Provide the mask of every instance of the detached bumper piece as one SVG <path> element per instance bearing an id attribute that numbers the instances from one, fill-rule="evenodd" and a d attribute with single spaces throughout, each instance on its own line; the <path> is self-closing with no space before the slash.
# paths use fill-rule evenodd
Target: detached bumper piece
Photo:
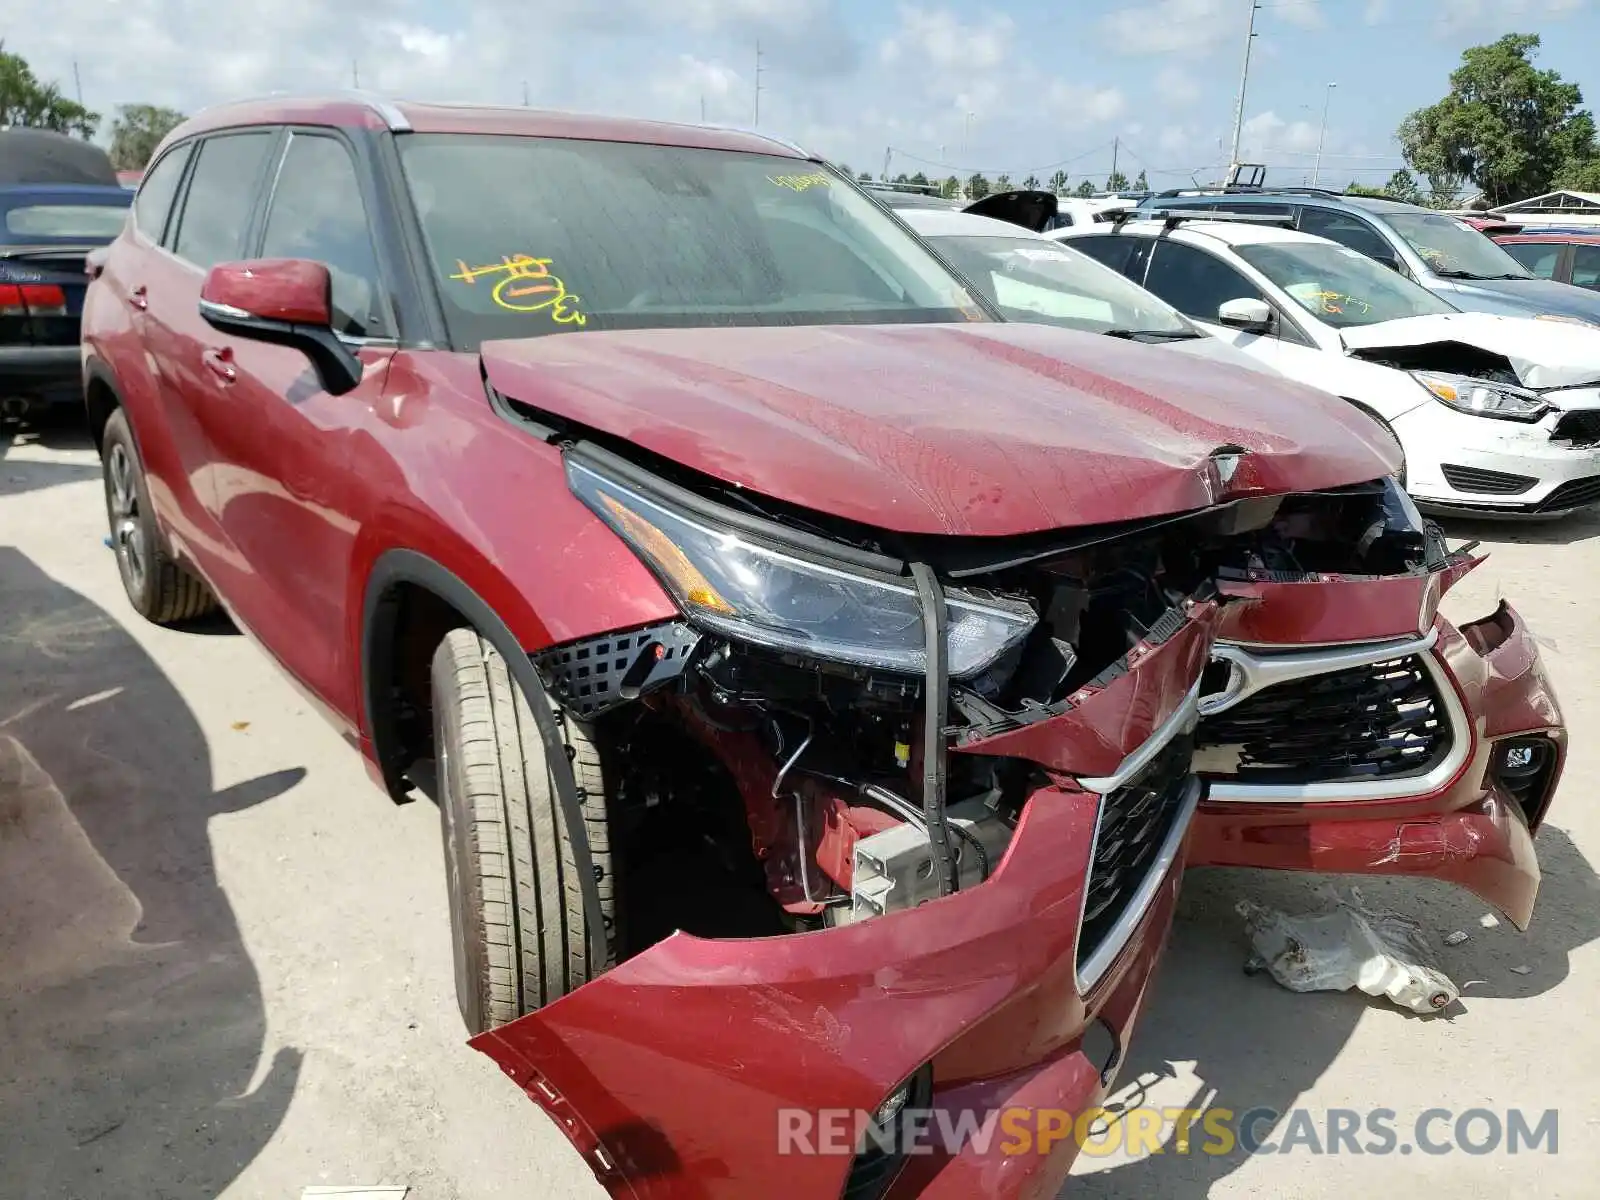
<path id="1" fill-rule="evenodd" d="M 1293 785 L 1393 778 L 1424 773 L 1450 753 L 1453 733 L 1432 675 L 1418 654 L 1379 663 L 1275 684 L 1208 719 L 1200 726 L 1200 754 L 1195 768 L 1208 776 L 1233 783 Z"/>

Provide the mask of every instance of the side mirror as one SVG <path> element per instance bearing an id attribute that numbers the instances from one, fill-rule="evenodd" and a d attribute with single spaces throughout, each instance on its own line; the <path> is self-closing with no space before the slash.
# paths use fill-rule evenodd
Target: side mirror
<path id="1" fill-rule="evenodd" d="M 199 313 L 210 326 L 230 335 L 297 348 L 310 358 L 324 390 L 337 396 L 353 390 L 361 381 L 363 368 L 359 359 L 332 330 L 331 277 L 327 266 L 319 262 L 294 259 L 263 259 L 218 264 L 210 269 L 202 286 Z"/>
<path id="2" fill-rule="evenodd" d="M 1223 303 L 1218 310 L 1218 320 L 1222 325 L 1251 332 L 1262 333 L 1270 332 L 1273 324 L 1273 311 L 1265 301 L 1253 298 L 1238 298 Z"/>

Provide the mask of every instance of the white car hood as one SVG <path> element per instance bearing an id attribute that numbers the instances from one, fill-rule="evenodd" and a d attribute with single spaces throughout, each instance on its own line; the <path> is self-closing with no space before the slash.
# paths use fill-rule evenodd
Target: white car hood
<path id="1" fill-rule="evenodd" d="M 1509 361 L 1523 385 L 1533 389 L 1575 387 L 1600 383 L 1600 328 L 1553 320 L 1466 312 L 1407 318 L 1339 330 L 1346 348 L 1367 350 L 1410 347 L 1443 342 L 1461 342 L 1502 356 Z"/>

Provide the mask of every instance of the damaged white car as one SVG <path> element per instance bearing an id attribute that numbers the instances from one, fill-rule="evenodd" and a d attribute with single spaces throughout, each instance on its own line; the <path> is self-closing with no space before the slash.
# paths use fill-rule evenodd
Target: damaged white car
<path id="1" fill-rule="evenodd" d="M 1151 219 L 1052 234 L 1122 273 L 1251 357 L 1290 378 L 1336 393 L 1377 417 L 1393 431 L 1405 451 L 1405 486 L 1421 506 L 1437 509 L 1555 517 L 1600 503 L 1600 330 L 1561 321 L 1460 312 L 1412 281 L 1339 244 L 1266 223 L 1156 212 Z"/>

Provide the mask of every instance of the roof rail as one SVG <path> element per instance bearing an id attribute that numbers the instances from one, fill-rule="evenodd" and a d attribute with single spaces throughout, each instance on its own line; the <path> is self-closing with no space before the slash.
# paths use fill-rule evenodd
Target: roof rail
<path id="1" fill-rule="evenodd" d="M 910 183 L 905 183 L 881 181 L 858 181 L 861 188 L 868 190 L 891 191 L 895 192 L 941 196 L 942 192 L 940 186 L 932 184 L 922 185 Z"/>
<path id="2" fill-rule="evenodd" d="M 360 89 L 328 89 L 315 92 L 299 92 L 280 90 L 227 101 L 201 110 L 223 109 L 269 101 L 302 100 L 314 102 L 323 99 L 345 99 L 364 104 L 380 117 L 391 132 L 410 132 L 412 128 L 410 121 L 393 102 L 382 96 Z"/>
<path id="3" fill-rule="evenodd" d="M 711 123 L 697 123 L 699 127 L 726 132 L 738 133 L 759 138 L 783 147 L 804 158 L 821 161 L 818 156 L 808 151 L 798 144 L 788 140 L 754 128 L 733 124 Z"/>
<path id="4" fill-rule="evenodd" d="M 1178 209 L 1137 208 L 1114 211 L 1109 217 L 1110 223 L 1119 228 L 1130 220 L 1153 221 L 1160 220 L 1166 229 L 1171 229 L 1182 223 L 1199 222 L 1238 223 L 1293 228 L 1296 221 L 1292 215 L 1249 214 L 1199 209 Z"/>

